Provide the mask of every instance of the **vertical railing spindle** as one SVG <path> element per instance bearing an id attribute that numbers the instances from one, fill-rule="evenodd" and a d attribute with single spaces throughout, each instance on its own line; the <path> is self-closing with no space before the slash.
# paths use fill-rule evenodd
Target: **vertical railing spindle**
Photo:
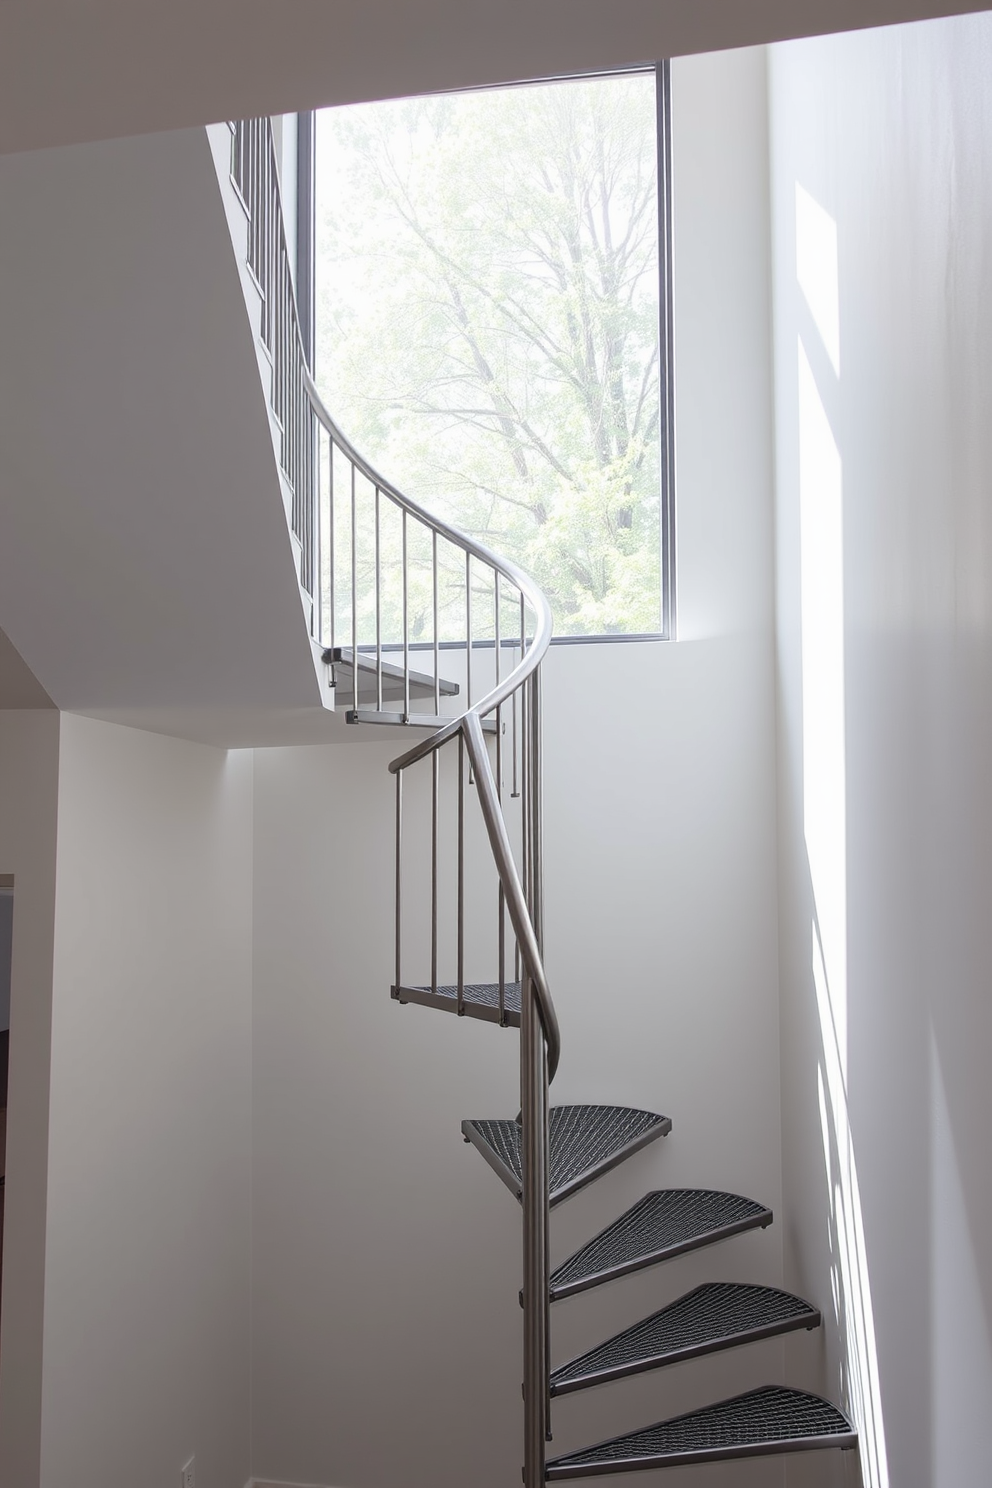
<path id="1" fill-rule="evenodd" d="M 328 515 L 329 541 L 329 584 L 330 630 L 329 642 L 332 652 L 335 646 L 336 604 L 335 559 L 335 445 L 333 439 L 328 434 L 328 482 L 329 492 Z"/>
<path id="2" fill-rule="evenodd" d="M 357 551 L 356 490 L 356 466 L 351 462 L 351 607 L 352 617 L 351 640 L 353 679 L 353 708 L 357 713 L 359 693 L 359 672 L 357 614 Z"/>
<path id="3" fill-rule="evenodd" d="M 401 966 L 402 909 L 401 905 L 402 883 L 402 771 L 396 771 L 396 825 L 395 848 L 395 985 L 398 989 L 402 985 Z"/>
<path id="4" fill-rule="evenodd" d="M 431 986 L 432 992 L 436 997 L 438 985 L 438 857 L 439 835 L 439 785 L 440 751 L 435 750 L 432 755 L 432 815 L 431 838 Z"/>
<path id="5" fill-rule="evenodd" d="M 505 923 L 506 916 L 504 887 L 501 877 L 498 881 L 498 981 L 499 1021 L 501 1026 L 506 1026 Z M 494 614 L 495 686 L 499 686 L 501 671 L 501 644 L 500 575 L 497 570 L 494 574 Z M 495 713 L 496 729 L 496 782 L 497 798 L 502 810 L 503 788 L 503 761 L 502 706 L 498 706 Z"/>
<path id="6" fill-rule="evenodd" d="M 438 555 L 438 535 L 436 529 L 432 533 L 432 610 L 434 665 L 434 703 L 435 717 L 440 714 L 439 638 Z"/>
<path id="7" fill-rule="evenodd" d="M 403 653 L 404 663 L 404 708 L 403 712 L 404 722 L 410 722 L 410 675 L 409 652 L 409 587 L 408 564 L 408 515 L 405 507 L 402 512 L 402 577 L 403 581 L 402 594 Z"/>
<path id="8" fill-rule="evenodd" d="M 376 638 L 376 705 L 378 713 L 383 711 L 383 675 L 381 617 L 381 541 L 380 518 L 380 488 L 376 485 L 375 492 L 375 616 Z"/>
<path id="9" fill-rule="evenodd" d="M 471 555 L 466 553 L 465 567 L 466 605 L 466 681 L 467 705 L 470 709 L 472 705 L 472 606 L 471 583 Z"/>
<path id="10" fill-rule="evenodd" d="M 464 948 L 465 890 L 464 817 L 464 790 L 465 780 L 464 757 L 465 753 L 463 733 L 459 731 L 458 738 L 457 840 L 457 919 L 456 926 L 457 944 L 456 948 L 457 964 L 457 1012 L 460 1017 L 464 1014 Z"/>

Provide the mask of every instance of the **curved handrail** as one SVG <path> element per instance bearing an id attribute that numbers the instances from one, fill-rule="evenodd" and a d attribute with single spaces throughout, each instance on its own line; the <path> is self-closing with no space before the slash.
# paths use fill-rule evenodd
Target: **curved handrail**
<path id="1" fill-rule="evenodd" d="M 534 927 L 512 853 L 480 721 L 493 712 L 535 674 L 548 649 L 552 632 L 552 615 L 546 596 L 533 579 L 523 570 L 423 508 L 381 475 L 355 448 L 328 411 L 308 369 L 303 367 L 303 384 L 314 415 L 336 447 L 373 486 L 396 505 L 461 550 L 487 565 L 521 592 L 535 615 L 535 632 L 528 645 L 521 635 L 521 660 L 510 673 L 474 705 L 388 765 L 394 775 L 436 752 L 462 732 L 477 781 L 487 832 L 523 962 L 533 984 L 547 1045 L 549 1079 L 553 1078 L 560 1059 L 560 1030 Z"/>
<path id="2" fill-rule="evenodd" d="M 523 570 L 422 508 L 383 477 L 356 450 L 326 409 L 309 370 L 286 239 L 278 169 L 269 119 L 232 123 L 231 178 L 249 222 L 247 264 L 261 295 L 263 339 L 272 361 L 271 405 L 283 432 L 279 460 L 293 494 L 290 523 L 301 549 L 300 581 L 311 599 L 310 633 L 322 639 L 321 446 L 324 434 L 329 443 L 330 646 L 334 648 L 334 458 L 338 451 L 351 465 L 351 644 L 355 711 L 358 715 L 358 628 L 356 604 L 355 477 L 359 473 L 374 487 L 377 702 L 382 709 L 382 651 L 380 625 L 380 495 L 403 513 L 404 722 L 411 719 L 407 616 L 407 516 L 432 533 L 435 676 L 435 709 L 439 712 L 438 609 L 438 538 L 465 554 L 468 709 L 389 765 L 397 781 L 396 886 L 396 995 L 400 994 L 402 795 L 403 770 L 429 755 L 433 764 L 433 987 L 436 993 L 436 863 L 438 754 L 447 742 L 459 737 L 459 832 L 458 1013 L 464 1012 L 462 951 L 463 753 L 467 753 L 500 883 L 500 1022 L 504 1021 L 503 915 L 509 912 L 526 993 L 521 999 L 521 1133 L 524 1284 L 524 1478 L 529 1488 L 543 1488 L 549 1400 L 548 1087 L 560 1061 L 560 1032 L 541 956 L 540 665 L 549 646 L 552 625 L 549 604 L 537 584 Z M 493 573 L 496 647 L 500 646 L 500 577 L 520 598 L 520 661 L 500 680 L 500 650 L 496 650 L 495 688 L 472 706 L 471 559 Z M 481 721 L 513 697 L 514 791 L 516 795 L 517 692 L 527 735 L 522 744 L 524 795 L 521 817 L 526 892 L 521 884 Z M 527 609 L 534 615 L 534 634 L 527 644 Z"/>

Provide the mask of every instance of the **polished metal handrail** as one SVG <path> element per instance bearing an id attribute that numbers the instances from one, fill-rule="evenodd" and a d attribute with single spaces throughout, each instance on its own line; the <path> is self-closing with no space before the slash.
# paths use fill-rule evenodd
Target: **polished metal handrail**
<path id="1" fill-rule="evenodd" d="M 374 557 L 372 587 L 375 644 L 361 648 L 374 654 L 376 708 L 370 721 L 411 723 L 410 614 L 410 524 L 429 533 L 434 665 L 434 730 L 429 736 L 389 764 L 396 781 L 396 995 L 402 992 L 403 775 L 422 760 L 431 760 L 431 992 L 438 995 L 438 833 L 439 759 L 443 748 L 458 741 L 457 1012 L 465 1012 L 465 763 L 475 786 L 498 880 L 499 1022 L 506 1023 L 505 915 L 514 931 L 514 973 L 520 983 L 524 1348 L 524 1488 L 543 1488 L 549 1416 L 549 1085 L 560 1060 L 560 1030 L 543 963 L 543 882 L 541 665 L 551 640 L 552 616 L 545 594 L 526 572 L 412 500 L 382 475 L 357 451 L 325 406 L 307 364 L 286 237 L 271 121 L 260 119 L 233 124 L 231 176 L 249 221 L 247 264 L 262 299 L 261 335 L 273 367 L 271 401 L 281 429 L 281 465 L 292 491 L 291 526 L 301 548 L 300 581 L 312 600 L 311 628 L 333 666 L 346 654 L 351 665 L 352 722 L 369 716 L 360 706 L 358 476 L 373 493 Z M 466 709 L 442 722 L 439 660 L 439 542 L 464 554 Z M 384 714 L 382 501 L 401 513 L 402 713 Z M 473 703 L 473 561 L 492 578 L 495 681 L 487 694 Z M 339 456 L 345 463 L 350 648 L 336 646 L 338 545 L 336 470 Z M 503 706 L 509 702 L 512 722 L 512 798 L 520 798 L 521 875 L 503 808 Z M 501 635 L 501 608 L 506 588 L 519 594 L 519 641 Z M 496 714 L 496 772 L 492 768 L 483 721 Z M 505 677 L 501 675 L 502 647 L 509 643 L 521 656 Z M 528 610 L 534 626 L 528 639 Z"/>
<path id="2" fill-rule="evenodd" d="M 309 372 L 304 369 L 304 387 L 317 419 L 336 447 L 376 490 L 437 534 L 485 564 L 520 591 L 530 603 L 537 621 L 534 633 L 517 666 L 476 704 L 390 763 L 389 770 L 395 775 L 435 753 L 457 735 L 463 734 L 480 791 L 480 798 L 490 843 L 509 913 L 529 976 L 533 979 L 548 1046 L 549 1079 L 553 1079 L 560 1057 L 560 1027 L 546 978 L 536 932 L 516 867 L 480 723 L 536 675 L 550 642 L 553 627 L 550 606 L 541 589 L 524 571 L 428 511 L 389 482 L 356 450 L 328 411 Z"/>

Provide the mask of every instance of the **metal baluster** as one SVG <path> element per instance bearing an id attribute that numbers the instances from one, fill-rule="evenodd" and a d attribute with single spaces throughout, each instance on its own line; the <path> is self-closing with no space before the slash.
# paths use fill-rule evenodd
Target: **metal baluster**
<path id="1" fill-rule="evenodd" d="M 543 889 L 543 771 L 542 767 L 543 715 L 541 704 L 541 672 L 539 666 L 526 685 L 529 691 L 530 749 L 530 843 L 531 858 L 529 910 L 539 953 L 543 961 L 544 946 L 543 931 L 544 902 Z M 550 1293 L 548 1283 L 550 1275 L 550 1230 L 547 1188 L 545 1183 L 543 1224 L 544 1244 L 543 1296 L 544 1310 L 543 1331 L 545 1356 L 544 1365 L 544 1423 L 546 1439 L 550 1439 Z M 540 1032 L 542 1049 L 541 1116 L 545 1163 L 547 1163 L 548 1124 L 549 1120 L 546 1034 L 542 1024 Z"/>
<path id="2" fill-rule="evenodd" d="M 323 471 L 322 442 L 322 430 L 314 417 L 310 434 L 314 442 L 312 479 L 314 508 L 315 578 L 315 597 L 317 620 L 317 639 L 322 648 L 326 647 L 324 620 L 324 592 L 323 588 L 324 554 L 326 535 L 322 501 L 322 475 Z"/>
<path id="3" fill-rule="evenodd" d="M 313 450 L 311 475 L 314 507 L 313 530 L 315 575 L 316 638 L 322 649 L 326 646 L 323 610 L 323 559 L 325 532 L 322 505 L 322 456 L 321 433 L 319 426 L 314 418 L 311 428 L 311 437 L 315 442 Z"/>
<path id="4" fill-rule="evenodd" d="M 495 685 L 498 686 L 501 676 L 501 635 L 500 612 L 500 575 L 498 571 L 494 571 L 494 624 L 495 646 Z"/>
<path id="5" fill-rule="evenodd" d="M 545 1477 L 545 1451 L 548 1425 L 547 1388 L 548 1245 L 547 1069 L 546 1047 L 534 987 L 529 974 L 525 974 L 522 991 L 520 1052 L 521 1062 L 521 1139 L 523 1228 L 524 1388 L 524 1488 L 543 1488 Z"/>
<path id="6" fill-rule="evenodd" d="M 432 827 L 431 847 L 432 855 L 431 888 L 431 982 L 432 992 L 437 996 L 438 976 L 438 854 L 439 780 L 440 750 L 435 750 L 432 754 Z"/>
<path id="7" fill-rule="evenodd" d="M 250 238 L 251 266 L 252 273 L 257 283 L 261 286 L 261 272 L 258 250 L 258 240 L 262 209 L 259 192 L 258 161 L 257 122 L 252 120 L 249 127 L 248 150 L 248 172 L 249 200 L 252 217 Z M 263 292 L 262 316 L 264 329 L 265 305 Z"/>
<path id="8" fill-rule="evenodd" d="M 498 882 L 498 965 L 499 987 L 499 1021 L 501 1026 L 506 1026 L 505 947 L 505 891 L 501 877 Z M 500 598 L 500 575 L 497 570 L 494 575 L 494 629 L 495 651 L 495 685 L 500 684 L 501 635 Z M 503 780 L 502 705 L 496 708 L 496 783 L 497 797 L 502 811 Z"/>
<path id="9" fill-rule="evenodd" d="M 498 967 L 499 989 L 499 1021 L 501 1026 L 506 1026 L 506 958 L 505 891 L 501 878 L 498 885 Z M 501 709 L 496 710 L 497 723 L 497 791 L 501 802 L 502 794 L 500 779 L 502 762 L 501 755 L 501 745 L 499 729 Z"/>
<path id="10" fill-rule="evenodd" d="M 432 598 L 433 620 L 434 674 L 434 697 L 435 717 L 440 715 L 439 637 L 438 557 L 438 535 L 435 529 L 432 533 Z"/>
<path id="11" fill-rule="evenodd" d="M 471 555 L 466 553 L 465 581 L 466 585 L 466 631 L 467 639 L 466 662 L 466 681 L 467 705 L 470 709 L 472 705 L 472 613 L 471 590 Z"/>
<path id="12" fill-rule="evenodd" d="M 512 694 L 512 779 L 511 798 L 520 800 L 520 764 L 521 738 L 520 717 L 522 710 L 522 699 L 519 686 Z M 522 986 L 522 972 L 519 940 L 515 938 L 514 955 L 514 981 Z M 521 809 L 521 855 L 523 859 L 525 836 L 523 803 Z M 521 661 L 523 654 L 523 629 L 521 628 Z M 521 627 L 523 618 L 522 596 L 521 598 Z"/>
<path id="13" fill-rule="evenodd" d="M 511 798 L 516 799 L 520 796 L 518 768 L 519 729 L 518 708 L 518 688 L 512 694 L 512 773 Z M 523 632 L 521 629 L 521 661 L 522 659 Z M 514 654 L 516 649 L 514 645 Z"/>
<path id="14" fill-rule="evenodd" d="M 543 876 L 542 872 L 543 852 L 543 808 L 541 759 L 542 751 L 543 720 L 541 702 L 541 671 L 539 666 L 528 680 L 530 739 L 530 794 L 531 800 L 530 839 L 532 863 L 530 912 L 539 950 L 543 958 Z"/>
<path id="15" fill-rule="evenodd" d="M 383 671 L 381 625 L 381 542 L 380 519 L 380 488 L 376 485 L 375 492 L 375 614 L 376 636 L 376 685 L 377 711 L 381 713 L 383 709 Z"/>
<path id="16" fill-rule="evenodd" d="M 530 836 L 529 832 L 530 820 L 529 804 L 528 699 L 526 683 L 520 689 L 521 748 L 520 753 L 521 812 L 521 840 L 522 878 L 524 891 L 528 904 L 530 903 Z"/>
<path id="17" fill-rule="evenodd" d="M 353 699 L 353 708 L 357 713 L 359 692 L 358 681 L 357 600 L 357 537 L 356 514 L 356 468 L 353 462 L 351 468 L 351 587 L 352 633 Z"/>
<path id="18" fill-rule="evenodd" d="M 460 1017 L 464 1014 L 464 867 L 465 863 L 464 844 L 464 785 L 465 781 L 464 758 L 464 735 L 459 731 L 458 738 L 458 782 L 457 805 L 457 1012 Z"/>
<path id="19" fill-rule="evenodd" d="M 335 461 L 335 445 L 332 437 L 328 434 L 329 498 L 328 512 L 329 540 L 329 590 L 330 612 L 330 649 L 334 651 L 335 641 L 336 599 L 335 570 L 335 483 L 334 479 Z"/>
<path id="20" fill-rule="evenodd" d="M 401 902 L 402 854 L 402 770 L 396 773 L 396 827 L 395 850 L 395 985 L 397 989 L 402 986 L 401 967 L 401 941 L 402 925 Z"/>
<path id="21" fill-rule="evenodd" d="M 402 575 L 403 581 L 402 604 L 404 672 L 404 722 L 410 722 L 410 687 L 408 577 L 408 514 L 404 507 L 402 514 Z"/>
<path id="22" fill-rule="evenodd" d="M 311 590 L 314 603 L 314 614 L 316 618 L 317 634 L 321 634 L 322 618 L 319 613 L 321 580 L 320 575 L 320 517 L 319 482 L 317 469 L 319 426 L 308 399 L 304 399 L 306 439 L 306 457 L 308 476 L 309 508 L 311 531 Z"/>

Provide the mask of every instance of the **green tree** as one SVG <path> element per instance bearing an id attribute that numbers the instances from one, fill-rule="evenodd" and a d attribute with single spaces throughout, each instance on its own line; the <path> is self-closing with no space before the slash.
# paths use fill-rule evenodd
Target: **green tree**
<path id="1" fill-rule="evenodd" d="M 660 608 L 658 419 L 659 415 L 656 149 L 654 76 L 634 75 L 327 110 L 320 118 L 318 138 L 318 374 L 329 401 L 350 437 L 387 476 L 427 506 L 528 567 L 550 596 L 558 633 L 585 634 L 657 630 Z"/>

